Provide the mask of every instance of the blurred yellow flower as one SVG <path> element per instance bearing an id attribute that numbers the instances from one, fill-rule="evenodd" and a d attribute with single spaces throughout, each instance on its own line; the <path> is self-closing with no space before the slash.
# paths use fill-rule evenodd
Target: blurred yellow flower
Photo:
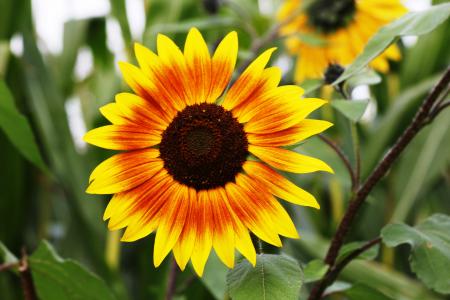
<path id="1" fill-rule="evenodd" d="M 330 127 L 331 123 L 319 120 L 306 119 L 307 115 L 324 104 L 325 100 L 301 98 L 303 91 L 299 86 L 279 86 L 281 71 L 276 67 L 265 68 L 274 49 L 267 50 L 254 60 L 224 95 L 224 91 L 231 79 L 238 53 L 238 41 L 236 32 L 231 32 L 221 41 L 212 57 L 200 32 L 194 28 L 188 34 L 183 53 L 169 37 L 160 34 L 157 38 L 158 55 L 137 43 L 135 49 L 139 67 L 126 63 L 120 65 L 125 80 L 135 93 L 121 93 L 116 96 L 116 101 L 101 108 L 101 113 L 113 124 L 91 130 L 84 136 L 87 142 L 102 148 L 127 151 L 115 155 L 103 162 L 92 172 L 87 192 L 95 194 L 114 194 L 105 211 L 104 220 L 109 219 L 109 229 L 114 230 L 127 227 L 121 241 L 135 241 L 156 231 L 154 250 L 154 264 L 158 267 L 171 250 L 180 268 L 184 269 L 190 258 L 196 272 L 201 276 L 210 252 L 213 247 L 220 259 L 231 269 L 234 265 L 235 248 L 255 265 L 256 255 L 249 231 L 270 244 L 281 246 L 280 235 L 298 239 L 297 231 L 286 211 L 274 196 L 299 205 L 320 208 L 315 198 L 286 179 L 272 168 L 297 173 L 307 173 L 321 170 L 333 172 L 323 161 L 281 148 L 301 141 Z M 250 153 L 262 161 L 247 160 Z"/>
<path id="2" fill-rule="evenodd" d="M 403 15 L 407 10 L 398 0 L 287 0 L 282 6 L 277 16 L 281 22 L 288 21 L 280 30 L 280 34 L 286 38 L 286 46 L 289 52 L 297 57 L 294 77 L 296 82 L 300 82 L 308 78 L 321 78 L 329 64 L 335 64 L 348 65 L 359 55 L 370 38 L 384 25 Z M 388 59 L 399 60 L 401 55 L 397 46 L 393 45 L 371 62 L 371 67 L 381 72 L 387 72 L 389 68 Z"/>

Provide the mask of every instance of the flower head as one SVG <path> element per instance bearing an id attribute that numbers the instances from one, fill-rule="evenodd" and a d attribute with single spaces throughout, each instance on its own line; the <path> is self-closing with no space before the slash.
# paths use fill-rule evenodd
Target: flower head
<path id="1" fill-rule="evenodd" d="M 404 14 L 406 10 L 399 0 L 314 0 L 310 1 L 296 0 L 286 0 L 279 12 L 278 17 L 281 21 L 288 20 L 286 24 L 281 28 L 280 33 L 286 37 L 286 46 L 291 54 L 297 55 L 297 61 L 295 73 L 295 81 L 300 82 L 307 78 L 321 78 L 329 64 L 348 65 L 361 53 L 370 38 L 383 26 Z M 389 68 L 388 59 L 395 60 L 400 59 L 400 52 L 397 46 L 393 45 L 377 58 L 372 61 L 371 66 L 381 72 L 387 72 Z M 289 20 L 293 16 L 292 22 Z"/>
<path id="2" fill-rule="evenodd" d="M 282 148 L 299 142 L 330 127 L 330 122 L 305 118 L 313 111 L 323 105 L 325 100 L 301 98 L 303 91 L 299 86 L 278 86 L 282 75 L 278 68 L 266 66 L 274 49 L 267 50 L 254 60 L 229 89 L 224 92 L 229 83 L 236 63 L 238 44 L 236 31 L 229 33 L 218 46 L 212 57 L 200 32 L 193 27 L 188 34 L 183 52 L 167 37 L 160 34 L 157 38 L 158 55 L 137 43 L 135 49 L 139 67 L 126 63 L 119 64 L 125 80 L 135 93 L 119 93 L 114 101 L 99 110 L 112 124 L 92 130 L 85 135 L 85 141 L 103 148 L 124 151 L 104 161 L 92 172 L 87 192 L 95 194 L 114 194 L 105 211 L 104 220 L 109 219 L 108 227 L 112 230 L 127 227 L 121 241 L 134 241 L 156 232 L 154 247 L 154 264 L 158 267 L 171 250 L 181 270 L 191 260 L 195 271 L 201 275 L 212 247 L 228 267 L 234 267 L 235 248 L 254 265 L 257 256 L 250 237 L 250 232 L 271 245 L 281 246 L 280 236 L 297 238 L 298 234 L 288 214 L 274 196 L 299 205 L 320 208 L 312 195 L 287 180 L 273 169 L 297 173 L 320 171 L 332 172 L 329 166 L 320 160 Z M 250 159 L 251 154 L 258 159 Z"/>

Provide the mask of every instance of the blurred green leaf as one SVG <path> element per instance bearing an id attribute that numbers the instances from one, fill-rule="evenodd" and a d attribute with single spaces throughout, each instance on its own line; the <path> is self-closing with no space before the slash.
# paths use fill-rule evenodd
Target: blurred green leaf
<path id="1" fill-rule="evenodd" d="M 400 222 L 406 220 L 421 194 L 426 196 L 429 189 L 443 173 L 450 163 L 450 152 L 446 147 L 450 142 L 450 109 L 442 113 L 433 123 L 416 137 L 401 159 L 399 168 L 395 175 L 397 182 L 395 187 L 396 191 L 397 204 L 392 215 L 391 222 Z M 438 161 L 435 157 L 439 157 Z"/>
<path id="2" fill-rule="evenodd" d="M 190 19 L 174 23 L 167 23 L 155 24 L 148 33 L 148 34 L 152 36 L 158 33 L 185 33 L 189 31 L 193 26 L 200 30 L 212 29 L 222 27 L 227 27 L 232 26 L 236 24 L 236 20 L 232 17 L 222 16 L 224 17 L 206 18 Z"/>
<path id="3" fill-rule="evenodd" d="M 359 120 L 363 115 L 369 103 L 369 100 L 333 100 L 332 102 L 331 100 L 331 105 L 346 117 L 352 121 L 355 122 L 359 121 Z"/>
<path id="4" fill-rule="evenodd" d="M 8 263 L 6 264 L 13 263 L 18 263 L 19 261 L 19 259 L 7 249 L 7 248 L 0 240 L 0 253 L 1 263 Z"/>
<path id="5" fill-rule="evenodd" d="M 344 292 L 348 296 L 349 300 L 362 300 L 360 299 L 369 300 L 393 300 L 393 298 L 389 297 L 377 290 L 368 286 L 361 284 L 356 284 L 349 289 Z"/>
<path id="6" fill-rule="evenodd" d="M 338 257 L 338 260 L 342 260 L 349 255 L 349 254 L 358 249 L 365 244 L 367 243 L 365 242 L 353 242 L 346 244 L 340 249 Z M 375 245 L 368 250 L 359 255 L 357 258 L 360 259 L 370 260 L 375 259 L 378 254 L 379 250 L 379 245 Z"/>
<path id="7" fill-rule="evenodd" d="M 201 279 L 204 284 L 212 294 L 217 300 L 223 300 L 226 290 L 226 280 L 228 268 L 222 263 L 214 252 L 212 252 L 205 267 L 204 274 Z"/>
<path id="8" fill-rule="evenodd" d="M 424 221 L 415 227 L 411 227 L 405 224 L 392 224 L 388 225 L 383 229 L 381 234 L 384 242 L 388 247 L 395 247 L 401 244 L 408 243 L 412 247 L 410 259 L 410 265 L 412 270 L 427 286 L 440 293 L 446 294 L 450 294 L 450 217 L 442 214 L 435 214 Z"/>
<path id="9" fill-rule="evenodd" d="M 345 82 L 351 87 L 356 87 L 362 85 L 374 85 L 380 83 L 382 80 L 381 76 L 376 73 L 376 72 L 372 70 L 367 68 L 368 69 L 364 69 L 353 76 L 352 76 Z"/>
<path id="10" fill-rule="evenodd" d="M 112 14 L 115 16 L 119 23 L 121 28 L 122 34 L 124 40 L 126 45 L 131 46 L 131 44 L 132 38 L 130 29 L 126 12 L 126 7 L 125 0 L 112 0 L 110 1 L 112 8 Z"/>
<path id="11" fill-rule="evenodd" d="M 9 43 L 5 41 L 0 41 L 0 79 L 4 78 L 9 59 L 10 52 L 9 47 Z"/>
<path id="12" fill-rule="evenodd" d="M 326 273 L 328 269 L 328 267 L 324 262 L 324 261 L 320 259 L 316 259 L 311 261 L 303 268 L 304 276 L 304 283 L 308 283 L 320 280 Z"/>
<path id="13" fill-rule="evenodd" d="M 304 90 L 304 94 L 307 95 L 315 91 L 324 85 L 324 81 L 321 79 L 310 79 L 303 81 L 300 85 Z"/>
<path id="14" fill-rule="evenodd" d="M 297 299 L 303 282 L 303 273 L 296 260 L 286 256 L 281 255 L 261 254 L 257 256 L 257 262 L 254 268 L 247 260 L 243 260 L 235 266 L 234 270 L 230 270 L 227 276 L 227 283 L 230 296 L 233 300 L 262 299 Z"/>
<path id="15" fill-rule="evenodd" d="M 334 83 L 337 84 L 344 81 L 360 71 L 385 50 L 390 44 L 394 42 L 397 37 L 412 35 L 421 35 L 426 34 L 433 30 L 448 18 L 450 14 L 450 3 L 437 5 L 423 11 L 409 13 L 395 21 L 381 28 L 371 39 L 366 46 L 362 54 L 356 58 L 356 59 Z"/>
<path id="16" fill-rule="evenodd" d="M 33 132 L 26 118 L 19 112 L 15 106 L 13 98 L 8 88 L 4 82 L 0 80 L 0 127 L 6 134 L 12 143 L 21 153 L 25 157 L 32 163 L 39 167 L 42 171 L 47 172 L 47 169 L 39 151 L 37 144 L 36 144 Z"/>
<path id="17" fill-rule="evenodd" d="M 63 299 L 72 300 L 87 299 L 109 300 L 116 299 L 109 290 L 105 283 L 98 277 L 80 265 L 76 262 L 69 260 L 65 260 L 59 257 L 51 245 L 47 242 L 43 241 L 38 248 L 29 258 L 33 279 L 39 298 L 47 300 L 58 300 Z"/>

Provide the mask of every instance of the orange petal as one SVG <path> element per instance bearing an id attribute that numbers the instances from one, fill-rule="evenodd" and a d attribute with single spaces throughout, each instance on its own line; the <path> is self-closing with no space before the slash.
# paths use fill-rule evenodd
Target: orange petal
<path id="1" fill-rule="evenodd" d="M 174 182 L 171 176 L 165 172 L 161 172 L 151 179 L 153 180 L 147 182 L 142 188 L 134 194 L 130 193 L 121 197 L 123 198 L 131 196 L 133 204 L 123 213 L 134 216 L 127 223 L 127 228 L 121 240 L 121 241 L 130 242 L 135 241 L 148 235 L 156 229 L 160 222 L 164 205 L 169 201 L 169 196 L 173 195 L 174 189 Z M 111 216 L 110 223 L 115 219 Z M 121 218 L 116 216 L 117 219 Z"/>
<path id="2" fill-rule="evenodd" d="M 161 216 L 155 239 L 154 248 L 154 263 L 155 267 L 159 266 L 170 251 L 174 246 L 178 239 L 183 229 L 189 208 L 189 195 L 187 186 L 174 182 L 173 184 L 174 188 L 172 194 L 168 194 L 166 198 L 166 202 L 164 206 L 160 211 Z"/>
<path id="3" fill-rule="evenodd" d="M 213 190 L 208 190 L 212 211 L 214 223 L 214 227 L 213 246 L 218 256 L 223 262 L 227 266 L 230 268 L 234 268 L 234 251 L 235 245 L 234 236 L 233 221 L 226 204 L 221 194 L 218 190 L 212 189 Z"/>
<path id="4" fill-rule="evenodd" d="M 328 172 L 333 173 L 333 170 L 324 162 L 318 159 L 307 156 L 288 150 L 280 148 L 272 147 L 264 147 L 249 145 L 249 152 L 250 152 L 263 161 L 275 168 L 286 171 L 296 173 L 308 173 L 318 171 L 324 171 Z"/>
<path id="5" fill-rule="evenodd" d="M 185 224 L 178 240 L 173 249 L 173 253 L 177 263 L 182 271 L 184 270 L 192 254 L 196 239 L 197 231 L 197 219 L 198 215 L 197 208 L 197 193 L 194 188 L 189 188 L 189 210 L 187 215 Z"/>
<path id="6" fill-rule="evenodd" d="M 142 98 L 134 94 L 128 93 L 118 93 L 115 98 L 116 104 L 118 108 L 122 113 L 124 115 L 135 124 L 147 127 L 152 129 L 164 131 L 168 126 L 171 122 L 163 118 L 159 112 L 153 107 L 151 106 L 149 102 Z"/>
<path id="7" fill-rule="evenodd" d="M 236 183 L 228 183 L 225 187 L 230 206 L 235 214 L 242 222 L 242 223 L 260 238 L 269 243 L 276 246 L 281 247 L 281 241 L 276 233 L 271 219 L 264 213 L 260 213 L 264 210 L 258 205 L 258 200 L 262 192 L 257 195 L 244 186 L 241 186 L 240 182 L 243 175 L 239 174 L 236 178 Z"/>
<path id="8" fill-rule="evenodd" d="M 236 81 L 229 90 L 226 95 L 224 101 L 222 105 L 226 110 L 231 110 L 237 106 L 242 103 L 251 95 L 262 86 L 265 82 L 270 81 L 266 77 L 263 82 L 262 78 L 265 78 L 261 75 L 267 75 L 267 71 L 266 73 L 263 72 L 265 67 L 269 60 L 275 48 L 270 48 L 272 49 L 267 50 L 252 62 L 242 74 Z M 278 68 L 271 68 L 271 70 L 275 70 Z M 273 75 L 269 79 L 277 76 Z M 281 72 L 275 73 L 280 74 Z"/>
<path id="9" fill-rule="evenodd" d="M 146 181 L 152 177 L 164 167 L 163 161 L 159 158 L 159 151 L 156 149 L 146 149 L 144 150 L 139 150 L 117 154 L 104 161 L 95 168 L 90 177 L 90 184 L 86 192 L 93 194 L 112 194 L 117 193 L 131 189 Z"/>
<path id="10" fill-rule="evenodd" d="M 220 43 L 217 48 L 213 56 L 212 61 L 212 73 L 211 90 L 209 95 L 206 99 L 206 102 L 211 103 L 215 102 L 222 93 L 229 83 L 236 63 L 238 51 L 238 40 L 237 33 L 234 31 L 226 35 L 224 39 Z"/>
<path id="11" fill-rule="evenodd" d="M 102 148 L 114 150 L 132 150 L 150 147 L 160 143 L 162 136 L 162 131 L 156 130 L 151 130 L 135 125 L 108 125 L 106 126 L 100 127 L 87 132 L 83 138 L 85 142 Z"/>
<path id="12" fill-rule="evenodd" d="M 116 103 L 110 103 L 103 106 L 99 109 L 102 115 L 109 121 L 113 124 L 116 125 L 122 125 L 129 124 L 131 120 L 127 119 L 126 115 L 121 112 Z"/>
<path id="13" fill-rule="evenodd" d="M 209 96 L 211 88 L 211 76 L 212 72 L 211 67 L 211 57 L 207 46 L 200 32 L 196 28 L 192 28 L 189 32 L 185 43 L 184 54 L 186 61 L 190 80 L 193 88 L 195 103 L 199 104 L 200 103 L 206 102 Z"/>
<path id="14" fill-rule="evenodd" d="M 297 103 L 287 106 L 283 106 L 272 114 L 267 114 L 264 118 L 262 114 L 258 120 L 255 116 L 254 118 L 244 125 L 244 130 L 248 133 L 258 133 L 262 134 L 274 132 L 286 129 L 296 124 L 303 119 L 313 111 L 325 104 L 328 103 L 324 100 L 313 98 L 300 99 Z"/>
<path id="15" fill-rule="evenodd" d="M 293 145 L 298 143 L 313 135 L 320 133 L 332 126 L 333 124 L 329 122 L 320 120 L 304 119 L 294 126 L 283 130 L 271 133 L 263 134 L 259 134 L 247 133 L 248 142 L 255 145 L 262 146 L 270 146 L 274 147 L 283 146 Z"/>
<path id="16" fill-rule="evenodd" d="M 171 64 L 163 64 L 159 57 L 149 49 L 137 43 L 136 42 L 135 47 L 136 58 L 143 72 L 155 85 L 155 90 L 149 90 L 153 98 L 169 103 L 175 107 L 179 111 L 185 108 L 186 104 L 187 92 L 184 79 L 187 77 L 186 67 L 183 63 L 178 65 L 177 65 L 175 61 L 171 61 Z"/>
<path id="17" fill-rule="evenodd" d="M 128 226 L 126 234 L 130 232 L 130 226 L 132 231 L 137 228 L 132 225 L 139 222 L 139 232 L 146 228 L 152 223 L 151 230 L 140 236 L 139 238 L 147 235 L 156 228 L 157 223 L 155 218 L 144 220 L 147 222 L 140 222 L 142 216 L 150 211 L 154 214 L 157 212 L 160 206 L 156 205 L 158 202 L 160 193 L 166 190 L 169 183 L 171 183 L 171 178 L 164 169 L 144 183 L 131 190 L 115 194 L 110 201 L 104 213 L 103 219 L 105 220 L 109 219 L 108 227 L 110 230 L 114 230 Z M 128 241 L 127 239 L 123 239 L 124 241 Z"/>
<path id="18" fill-rule="evenodd" d="M 258 179 L 266 184 L 270 191 L 276 196 L 280 198 L 295 204 L 305 206 L 310 206 L 316 208 L 320 207 L 315 198 L 311 194 L 300 188 L 281 175 L 276 172 L 270 168 L 261 163 L 252 161 L 247 161 L 243 166 L 244 171 L 251 177 L 255 179 Z"/>
<path id="19" fill-rule="evenodd" d="M 202 276 L 206 262 L 209 256 L 213 242 L 213 225 L 214 227 L 213 218 L 211 204 L 209 200 L 208 191 L 202 190 L 197 192 L 198 197 L 197 202 L 198 207 L 197 211 L 198 215 L 196 219 L 197 219 L 197 228 L 198 228 L 194 247 L 191 258 L 192 264 L 194 269 L 199 276 Z"/>

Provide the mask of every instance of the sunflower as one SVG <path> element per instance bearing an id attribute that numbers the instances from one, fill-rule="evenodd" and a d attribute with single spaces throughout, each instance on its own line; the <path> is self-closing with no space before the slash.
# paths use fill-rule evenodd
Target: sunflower
<path id="1" fill-rule="evenodd" d="M 324 104 L 324 100 L 312 98 L 301 98 L 303 90 L 297 86 L 279 86 L 281 71 L 276 67 L 265 68 L 274 49 L 267 50 L 254 60 L 228 90 L 224 92 L 231 79 L 237 58 L 238 44 L 236 31 L 229 33 L 218 46 L 212 57 L 200 32 L 194 28 L 188 32 L 183 53 L 167 35 L 157 35 L 157 54 L 139 44 L 134 46 L 139 67 L 126 63 L 119 63 L 124 79 L 134 92 L 117 94 L 114 102 L 104 106 L 99 110 L 112 124 L 91 130 L 84 137 L 86 142 L 103 148 L 124 151 L 109 158 L 95 168 L 90 177 L 87 192 L 94 194 L 114 194 L 103 215 L 111 231 L 126 227 L 121 241 L 131 242 L 156 232 L 154 247 L 154 265 L 158 267 L 171 250 L 179 266 L 183 271 L 190 259 L 196 272 L 201 276 L 212 247 L 225 265 L 232 268 L 235 260 L 235 248 L 254 265 L 257 258 L 250 233 L 275 246 L 281 246 L 280 236 L 299 238 L 296 229 L 287 213 L 275 196 L 295 204 L 320 208 L 313 196 L 286 179 L 273 169 L 296 173 L 323 171 L 333 172 L 323 161 L 282 148 L 299 142 L 330 127 L 331 123 L 322 120 L 306 119 L 307 115 Z"/>
<path id="2" fill-rule="evenodd" d="M 295 81 L 300 82 L 308 78 L 321 78 L 329 64 L 335 64 L 348 65 L 360 54 L 371 37 L 383 26 L 404 14 L 406 10 L 399 0 L 312 0 L 308 1 L 296 0 L 286 0 L 278 13 L 278 17 L 281 22 L 287 22 L 280 28 L 280 35 L 286 37 L 285 44 L 290 53 L 298 56 L 295 69 Z M 395 44 L 371 62 L 371 67 L 385 74 L 389 69 L 388 59 L 399 60 L 401 56 L 399 48 Z"/>

